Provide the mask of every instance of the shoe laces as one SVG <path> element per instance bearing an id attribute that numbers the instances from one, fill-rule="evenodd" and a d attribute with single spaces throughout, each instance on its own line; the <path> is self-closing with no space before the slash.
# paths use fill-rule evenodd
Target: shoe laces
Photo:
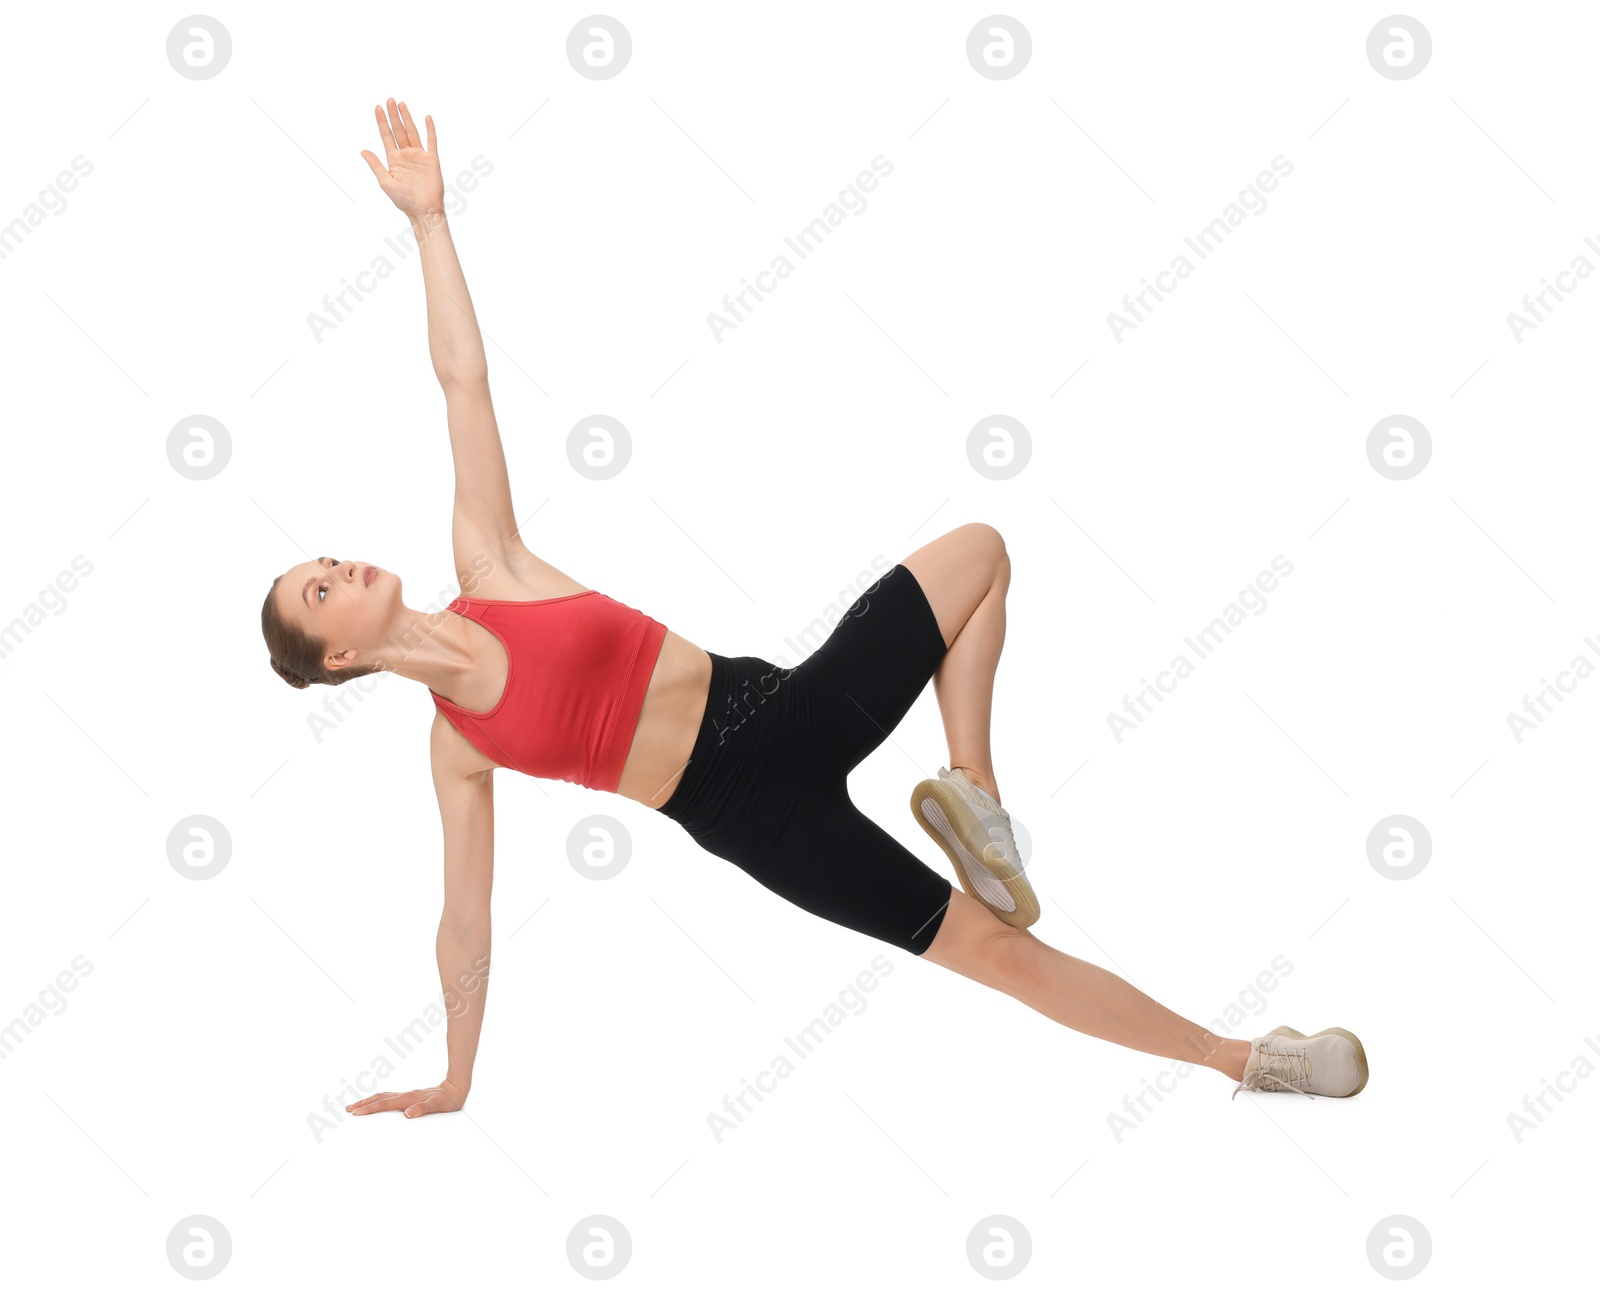
<path id="1" fill-rule="evenodd" d="M 959 768 L 941 770 L 941 776 L 964 790 L 968 802 L 998 855 L 998 859 L 990 859 L 988 850 L 983 853 L 985 865 L 998 865 L 1021 876 L 1025 876 L 1025 869 L 1016 843 L 1009 812 Z"/>
<path id="2" fill-rule="evenodd" d="M 1275 1048 L 1268 1044 L 1258 1044 L 1256 1048 L 1258 1067 L 1246 1072 L 1230 1097 L 1235 1097 L 1240 1090 L 1259 1091 L 1263 1092 L 1281 1089 L 1291 1090 L 1308 1098 L 1315 1097 L 1293 1082 L 1309 1085 L 1311 1080 L 1311 1069 L 1302 1047 Z"/>

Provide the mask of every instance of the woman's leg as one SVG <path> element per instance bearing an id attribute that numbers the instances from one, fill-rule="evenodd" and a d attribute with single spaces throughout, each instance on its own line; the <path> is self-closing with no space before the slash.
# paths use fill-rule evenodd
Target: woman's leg
<path id="1" fill-rule="evenodd" d="M 961 768 L 979 787 L 1001 802 L 989 744 L 994 681 L 1006 630 L 1006 600 L 1011 568 L 1003 538 L 995 528 L 982 522 L 961 525 L 910 554 L 901 562 L 916 578 L 937 619 L 948 650 L 932 677 L 950 752 L 950 769 Z"/>
<path id="2" fill-rule="evenodd" d="M 1149 1054 L 1210 1067 L 1237 1081 L 1242 1080 L 1251 1047 L 1248 1041 L 1218 1037 L 1159 1004 L 1116 975 L 1050 947 L 1027 930 L 1006 925 L 979 902 L 955 888 L 935 937 L 922 957 L 1010 996 L 1071 1029 Z"/>

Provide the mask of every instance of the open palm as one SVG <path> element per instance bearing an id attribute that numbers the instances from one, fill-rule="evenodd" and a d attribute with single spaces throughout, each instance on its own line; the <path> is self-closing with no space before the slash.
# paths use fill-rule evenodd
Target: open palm
<path id="1" fill-rule="evenodd" d="M 435 128 L 431 116 L 425 116 L 428 140 L 424 149 L 418 130 L 405 104 L 390 98 L 387 102 L 387 119 L 383 107 L 374 107 L 385 156 L 383 165 L 370 150 L 363 150 L 361 156 L 367 161 L 384 192 L 399 209 L 411 217 L 443 209 L 444 189 L 437 152 Z"/>

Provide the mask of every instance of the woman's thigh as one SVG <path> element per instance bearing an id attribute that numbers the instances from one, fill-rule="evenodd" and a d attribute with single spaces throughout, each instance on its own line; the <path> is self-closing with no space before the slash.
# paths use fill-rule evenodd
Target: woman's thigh
<path id="1" fill-rule="evenodd" d="M 1009 576 L 1009 557 L 1001 533 L 988 523 L 975 522 L 959 525 L 908 554 L 901 563 L 914 574 L 935 613 L 946 643 L 952 643 L 987 595 L 1003 569 Z"/>
<path id="2" fill-rule="evenodd" d="M 809 913 L 921 955 L 936 937 L 953 892 L 950 882 L 854 805 L 842 779 L 799 792 L 781 817 L 781 823 L 758 824 L 737 835 L 708 835 L 700 845 L 737 866 L 761 884 Z"/>
<path id="3" fill-rule="evenodd" d="M 875 749 L 902 720 L 933 675 L 948 650 L 932 606 L 911 570 L 899 563 L 859 596 L 824 642 L 796 670 L 807 692 L 806 712 L 817 741 L 839 774 L 850 772 Z"/>

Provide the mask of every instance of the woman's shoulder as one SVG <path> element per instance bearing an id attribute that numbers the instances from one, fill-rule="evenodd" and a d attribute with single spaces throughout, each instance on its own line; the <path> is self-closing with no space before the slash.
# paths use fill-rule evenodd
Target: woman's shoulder
<path id="1" fill-rule="evenodd" d="M 496 554 L 457 555 L 457 569 L 462 597 L 509 602 L 533 601 L 588 592 L 589 588 L 531 552 L 519 540 L 505 546 Z"/>
<path id="2" fill-rule="evenodd" d="M 430 735 L 430 763 L 437 786 L 441 777 L 464 777 L 503 767 L 480 752 L 456 727 L 443 710 L 436 709 Z"/>

